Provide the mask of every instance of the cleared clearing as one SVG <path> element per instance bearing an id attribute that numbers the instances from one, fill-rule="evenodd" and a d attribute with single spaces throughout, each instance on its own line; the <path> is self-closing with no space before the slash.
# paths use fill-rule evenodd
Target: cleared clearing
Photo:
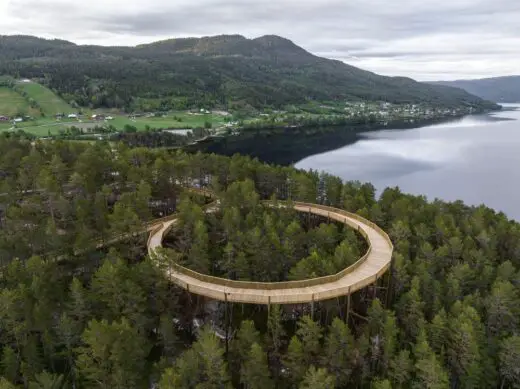
<path id="1" fill-rule="evenodd" d="M 18 83 L 15 88 L 26 93 L 30 98 L 34 99 L 47 115 L 54 115 L 58 113 L 71 113 L 75 111 L 71 106 L 49 89 L 42 85 L 35 82 L 29 82 L 27 83 Z"/>
<path id="2" fill-rule="evenodd" d="M 0 87 L 0 116 L 6 116 L 11 117 L 15 116 L 19 114 L 23 114 L 32 116 L 37 115 L 39 116 L 39 110 L 37 109 L 31 108 L 29 104 L 21 95 L 7 87 Z"/>

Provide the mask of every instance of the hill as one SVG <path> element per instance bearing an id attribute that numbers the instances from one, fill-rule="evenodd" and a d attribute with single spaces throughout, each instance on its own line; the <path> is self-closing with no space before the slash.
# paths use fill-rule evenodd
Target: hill
<path id="1" fill-rule="evenodd" d="M 500 77 L 481 79 L 449 81 L 442 81 L 431 84 L 438 85 L 442 85 L 464 89 L 468 92 L 487 100 L 498 102 L 520 102 L 520 76 L 508 76 L 504 77 Z"/>
<path id="2" fill-rule="evenodd" d="M 251 40 L 238 35 L 198 38 L 172 39 L 134 47 L 81 46 L 61 40 L 47 40 L 25 36 L 0 36 L 0 74 L 15 74 L 23 77 L 39 79 L 41 83 L 56 91 L 67 101 L 74 101 L 80 105 L 92 107 L 119 107 L 132 110 L 159 109 L 183 109 L 193 106 L 221 106 L 231 109 L 235 106 L 276 107 L 313 100 L 382 100 L 395 103 L 426 103 L 438 106 L 472 105 L 478 108 L 494 108 L 495 106 L 459 89 L 420 83 L 408 78 L 382 76 L 350 66 L 342 62 L 315 56 L 288 40 L 277 36 L 265 36 Z"/>

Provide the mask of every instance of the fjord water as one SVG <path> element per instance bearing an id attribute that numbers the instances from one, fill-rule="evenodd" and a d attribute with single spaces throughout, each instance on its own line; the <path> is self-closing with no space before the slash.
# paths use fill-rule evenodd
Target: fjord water
<path id="1" fill-rule="evenodd" d="M 361 134 L 361 138 L 354 143 L 335 150 L 307 157 L 294 165 L 298 168 L 325 171 L 348 180 L 356 180 L 373 183 L 379 192 L 385 188 L 398 186 L 403 192 L 425 195 L 430 199 L 438 198 L 449 201 L 462 200 L 468 204 L 475 205 L 484 204 L 520 221 L 520 105 L 504 105 L 505 111 L 490 114 L 471 116 L 445 123 L 415 129 L 374 131 Z"/>

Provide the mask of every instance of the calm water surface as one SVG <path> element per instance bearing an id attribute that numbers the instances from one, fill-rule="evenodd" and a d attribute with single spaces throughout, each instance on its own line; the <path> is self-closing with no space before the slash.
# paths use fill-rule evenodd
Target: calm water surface
<path id="1" fill-rule="evenodd" d="M 505 212 L 509 217 L 520 220 L 520 105 L 507 105 L 506 109 L 511 108 L 519 109 L 515 111 L 505 111 L 488 115 L 473 116 L 447 123 L 415 129 L 374 131 L 362 134 L 362 138 L 354 143 L 336 150 L 307 157 L 294 165 L 299 168 L 321 170 L 337 175 L 348 180 L 357 180 L 373 183 L 379 191 L 389 186 L 399 186 L 403 192 L 426 195 L 429 199 L 438 198 L 449 201 L 460 200 L 475 205 L 484 204 L 499 211 Z"/>

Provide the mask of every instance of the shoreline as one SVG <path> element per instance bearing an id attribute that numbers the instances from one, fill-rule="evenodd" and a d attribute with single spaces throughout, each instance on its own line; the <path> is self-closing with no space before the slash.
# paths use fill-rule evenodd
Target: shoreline
<path id="1" fill-rule="evenodd" d="M 210 136 L 180 148 L 185 151 L 192 153 L 200 152 L 231 156 L 237 153 L 255 158 L 267 163 L 289 166 L 310 155 L 329 151 L 352 144 L 361 139 L 363 133 L 384 130 L 398 130 L 415 129 L 462 119 L 472 114 L 420 120 L 411 122 L 399 120 L 393 121 L 386 124 L 381 123 L 350 125 L 332 125 L 322 126 L 312 125 L 293 127 L 252 129 L 233 135 Z"/>

